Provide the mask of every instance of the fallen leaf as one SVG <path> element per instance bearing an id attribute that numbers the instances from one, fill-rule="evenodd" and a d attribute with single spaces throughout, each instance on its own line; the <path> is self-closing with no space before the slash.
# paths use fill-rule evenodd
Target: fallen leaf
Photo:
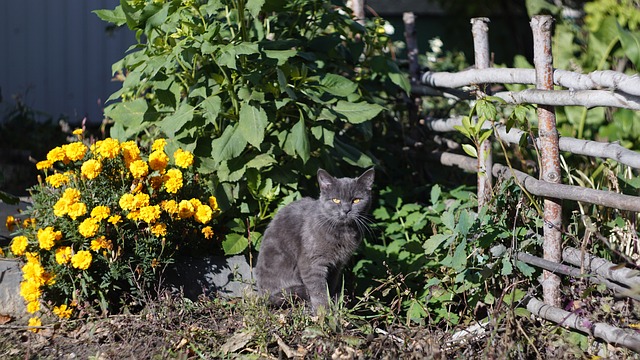
<path id="1" fill-rule="evenodd" d="M 275 337 L 278 344 L 280 348 L 285 354 L 288 358 L 302 358 L 307 354 L 307 350 L 303 348 L 299 347 L 295 350 L 290 347 L 276 334 L 274 334 Z"/>
<path id="2" fill-rule="evenodd" d="M 12 321 L 13 319 L 12 317 L 8 315 L 0 314 L 0 325 L 6 324 Z"/>
<path id="3" fill-rule="evenodd" d="M 246 346 L 253 337 L 253 331 L 241 331 L 236 333 L 223 344 L 220 349 L 224 355 L 234 352 Z"/>

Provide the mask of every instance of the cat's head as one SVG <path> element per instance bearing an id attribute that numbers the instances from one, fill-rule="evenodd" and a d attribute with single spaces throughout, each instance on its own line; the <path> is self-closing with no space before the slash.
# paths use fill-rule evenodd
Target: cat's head
<path id="1" fill-rule="evenodd" d="M 323 169 L 319 169 L 317 174 L 320 191 L 320 195 L 319 200 L 321 204 L 321 212 L 326 216 L 340 222 L 352 222 L 365 215 L 368 211 L 371 204 L 371 194 L 374 178 L 374 170 L 372 167 L 357 178 L 335 178 Z"/>

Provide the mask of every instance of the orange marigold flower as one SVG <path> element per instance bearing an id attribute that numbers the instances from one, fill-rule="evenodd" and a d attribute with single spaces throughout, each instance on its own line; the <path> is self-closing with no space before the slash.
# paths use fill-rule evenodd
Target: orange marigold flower
<path id="1" fill-rule="evenodd" d="M 192 153 L 188 151 L 185 151 L 181 149 L 177 149 L 174 153 L 174 157 L 175 163 L 178 166 L 183 168 L 187 168 L 193 165 L 194 159 L 194 157 Z"/>
<path id="2" fill-rule="evenodd" d="M 167 230 L 166 225 L 162 223 L 158 223 L 150 227 L 150 230 L 152 234 L 158 237 L 165 236 L 166 236 L 167 232 Z"/>
<path id="3" fill-rule="evenodd" d="M 71 260 L 72 266 L 77 269 L 84 270 L 88 269 L 90 265 L 92 260 L 92 256 L 90 252 L 85 250 L 81 250 L 74 254 Z"/>
<path id="4" fill-rule="evenodd" d="M 127 141 L 120 144 L 120 146 L 125 163 L 128 167 L 134 160 L 140 160 L 140 149 L 134 141 Z"/>
<path id="5" fill-rule="evenodd" d="M 213 211 L 218 211 L 219 209 L 217 199 L 215 196 L 210 196 L 208 200 L 209 204 Z"/>
<path id="6" fill-rule="evenodd" d="M 13 232 L 17 223 L 16 219 L 12 216 L 10 215 L 6 217 L 5 225 L 6 227 L 9 232 Z"/>
<path id="7" fill-rule="evenodd" d="M 200 223 L 205 224 L 209 222 L 211 220 L 213 213 L 212 209 L 207 205 L 201 205 L 196 208 L 196 211 L 194 215 L 195 220 Z"/>
<path id="8" fill-rule="evenodd" d="M 169 161 L 169 157 L 161 150 L 156 150 L 158 151 L 153 151 L 149 156 L 149 165 L 153 170 L 160 171 L 164 170 L 167 165 Z"/>
<path id="9" fill-rule="evenodd" d="M 99 251 L 101 249 L 105 249 L 112 250 L 113 246 L 111 240 L 107 240 L 104 236 L 100 236 L 100 237 L 91 241 L 91 250 L 95 251 Z"/>
<path id="10" fill-rule="evenodd" d="M 178 203 L 174 200 L 170 200 L 166 201 L 163 201 L 161 205 L 162 205 L 163 210 L 172 215 L 177 213 L 178 211 Z"/>
<path id="11" fill-rule="evenodd" d="M 210 239 L 213 237 L 214 233 L 211 227 L 212 226 L 207 226 L 201 229 L 202 233 L 206 239 Z"/>
<path id="12" fill-rule="evenodd" d="M 99 175 L 102 170 L 102 166 L 101 162 L 95 159 L 90 159 L 88 160 L 82 164 L 81 168 L 81 172 L 83 176 L 90 180 L 95 178 Z"/>
<path id="13" fill-rule="evenodd" d="M 190 201 L 186 200 L 182 200 L 178 205 L 178 216 L 183 219 L 189 218 L 190 217 L 194 214 L 195 210 L 194 206 L 193 205 Z"/>

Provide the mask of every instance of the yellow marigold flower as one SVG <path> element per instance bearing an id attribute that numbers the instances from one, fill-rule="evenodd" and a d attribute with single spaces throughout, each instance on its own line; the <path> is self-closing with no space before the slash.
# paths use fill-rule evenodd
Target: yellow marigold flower
<path id="1" fill-rule="evenodd" d="M 210 196 L 208 200 L 209 204 L 213 211 L 218 211 L 219 209 L 217 199 L 215 196 Z"/>
<path id="2" fill-rule="evenodd" d="M 158 223 L 158 224 L 151 226 L 150 230 L 152 234 L 158 237 L 165 236 L 166 236 L 167 232 L 167 230 L 166 225 L 162 223 Z"/>
<path id="3" fill-rule="evenodd" d="M 121 143 L 120 147 L 122 152 L 123 157 L 126 165 L 129 166 L 132 162 L 136 160 L 140 160 L 140 150 L 137 145 L 134 141 L 127 141 L 122 143 Z"/>
<path id="4" fill-rule="evenodd" d="M 149 174 L 149 168 L 147 164 L 147 163 L 142 160 L 136 160 L 132 162 L 131 162 L 129 166 L 129 170 L 135 179 L 140 178 L 141 178 Z"/>
<path id="5" fill-rule="evenodd" d="M 195 198 L 191 198 L 189 201 L 194 207 L 194 209 L 197 209 L 198 207 L 203 205 L 202 203 L 199 199 Z"/>
<path id="6" fill-rule="evenodd" d="M 212 209 L 207 205 L 201 205 L 196 208 L 196 211 L 194 215 L 195 220 L 200 223 L 205 224 L 209 222 L 211 220 L 213 213 Z"/>
<path id="7" fill-rule="evenodd" d="M 47 153 L 47 159 L 49 162 L 54 163 L 57 161 L 64 161 L 66 156 L 66 154 L 65 150 L 61 147 L 55 147 Z"/>
<path id="8" fill-rule="evenodd" d="M 178 216 L 183 219 L 189 218 L 190 217 L 194 214 L 195 210 L 194 206 L 193 205 L 190 201 L 186 200 L 182 200 L 178 205 Z"/>
<path id="9" fill-rule="evenodd" d="M 57 173 L 59 174 L 54 174 L 46 177 L 45 181 L 52 185 L 54 188 L 58 188 L 68 183 L 70 179 L 69 179 L 66 175 L 62 174 Z"/>
<path id="10" fill-rule="evenodd" d="M 105 249 L 112 250 L 113 246 L 111 240 L 107 240 L 104 236 L 100 236 L 100 237 L 91 241 L 91 250 L 95 251 L 99 251 L 101 249 Z"/>
<path id="11" fill-rule="evenodd" d="M 119 203 L 120 207 L 124 210 L 131 210 L 135 209 L 135 198 L 133 194 L 127 193 L 120 198 Z"/>
<path id="12" fill-rule="evenodd" d="M 49 160 L 44 160 L 36 163 L 36 166 L 37 170 L 44 170 L 52 168 L 53 164 L 53 162 Z"/>
<path id="13" fill-rule="evenodd" d="M 118 139 L 108 138 L 101 141 L 96 142 L 97 151 L 102 157 L 111 159 L 116 157 L 120 151 L 120 145 Z"/>
<path id="14" fill-rule="evenodd" d="M 74 135 L 79 136 L 83 135 L 83 129 L 79 128 L 77 129 L 76 129 L 71 133 Z"/>
<path id="15" fill-rule="evenodd" d="M 65 151 L 65 156 L 72 161 L 78 161 L 84 158 L 87 151 L 87 147 L 84 143 L 80 142 L 76 142 L 67 144 L 62 147 Z"/>
<path id="16" fill-rule="evenodd" d="M 39 285 L 33 282 L 29 281 L 22 281 L 20 284 L 20 295 L 28 302 L 32 302 L 38 300 L 42 294 L 42 290 L 41 290 Z"/>
<path id="17" fill-rule="evenodd" d="M 90 252 L 85 250 L 81 250 L 74 254 L 71 260 L 72 266 L 77 269 L 84 270 L 88 269 L 90 265 L 92 260 L 92 256 Z"/>
<path id="18" fill-rule="evenodd" d="M 0 256 L 4 257 L 5 255 L 3 250 L 2 249 L 1 247 L 0 250 Z"/>
<path id="19" fill-rule="evenodd" d="M 92 218 L 88 218 L 84 220 L 83 220 L 78 227 L 78 230 L 80 234 L 86 238 L 89 238 L 95 235 L 99 229 L 99 222 Z"/>
<path id="20" fill-rule="evenodd" d="M 56 277 L 53 273 L 47 272 L 44 274 L 45 284 L 48 286 L 50 286 L 56 283 L 55 279 Z"/>
<path id="21" fill-rule="evenodd" d="M 62 196 L 62 198 L 68 199 L 70 203 L 74 203 L 80 200 L 80 196 L 81 194 L 79 190 L 74 188 L 66 188 Z"/>
<path id="22" fill-rule="evenodd" d="M 148 194 L 144 193 L 138 193 L 134 195 L 134 206 L 137 210 L 145 206 L 148 206 L 150 201 L 150 197 Z"/>
<path id="23" fill-rule="evenodd" d="M 71 204 L 68 199 L 67 199 L 63 197 L 59 199 L 53 207 L 54 216 L 61 217 L 67 214 L 68 212 L 69 207 Z"/>
<path id="24" fill-rule="evenodd" d="M 113 225 L 115 225 L 120 222 L 121 222 L 121 216 L 119 215 L 113 215 L 109 217 L 107 221 Z"/>
<path id="25" fill-rule="evenodd" d="M 160 216 L 160 208 L 157 204 L 152 206 L 145 206 L 141 208 L 140 209 L 139 218 L 147 223 L 152 223 L 156 221 L 157 221 Z"/>
<path id="26" fill-rule="evenodd" d="M 91 212 L 90 216 L 95 219 L 99 221 L 106 219 L 110 216 L 110 208 L 107 206 L 96 206 Z"/>
<path id="27" fill-rule="evenodd" d="M 182 149 L 178 149 L 174 152 L 174 156 L 175 164 L 178 166 L 183 168 L 187 168 L 193 165 L 194 159 L 194 157 L 192 153 L 188 151 L 183 151 Z"/>
<path id="28" fill-rule="evenodd" d="M 67 207 L 67 213 L 72 220 L 76 220 L 77 218 L 86 214 L 87 213 L 87 209 L 86 204 L 85 204 L 81 202 L 78 202 L 71 205 Z"/>
<path id="29" fill-rule="evenodd" d="M 212 226 L 207 226 L 201 229 L 202 233 L 206 239 L 210 239 L 213 237 L 214 233 L 211 227 Z"/>
<path id="30" fill-rule="evenodd" d="M 36 220 L 33 218 L 28 218 L 23 221 L 23 227 L 26 228 L 30 226 L 31 225 L 35 227 L 36 223 Z"/>
<path id="31" fill-rule="evenodd" d="M 152 145 L 152 151 L 163 151 L 167 143 L 166 139 L 156 139 Z"/>
<path id="32" fill-rule="evenodd" d="M 56 241 L 62 238 L 62 231 L 55 231 L 53 227 L 47 227 L 43 229 L 38 229 L 37 237 L 39 244 L 40 248 L 46 250 L 50 250 L 54 246 Z"/>
<path id="33" fill-rule="evenodd" d="M 169 157 L 162 151 L 161 150 L 159 151 L 153 151 L 149 156 L 149 165 L 153 170 L 160 171 L 164 170 L 167 165 L 169 161 Z"/>
<path id="34" fill-rule="evenodd" d="M 135 221 L 139 220 L 140 212 L 141 211 L 137 210 L 138 209 L 130 211 L 127 215 L 127 218 L 131 220 Z"/>
<path id="35" fill-rule="evenodd" d="M 38 301 L 33 301 L 28 303 L 26 309 L 28 313 L 34 313 L 40 310 L 40 302 Z"/>
<path id="36" fill-rule="evenodd" d="M 72 255 L 72 251 L 71 247 L 67 246 L 64 246 L 57 249 L 56 248 L 55 255 L 55 259 L 57 263 L 62 265 L 70 262 Z"/>
<path id="37" fill-rule="evenodd" d="M 21 268 L 23 275 L 23 280 L 30 281 L 40 286 L 45 284 L 48 278 L 46 273 L 39 261 L 29 261 Z"/>
<path id="38" fill-rule="evenodd" d="M 183 176 L 181 171 L 177 169 L 171 169 L 166 172 L 165 178 L 165 183 L 164 181 L 165 188 L 168 193 L 173 193 L 174 195 L 177 191 L 181 189 L 183 185 Z"/>
<path id="39" fill-rule="evenodd" d="M 28 326 L 30 327 L 34 327 L 34 328 L 30 328 L 29 331 L 36 333 L 39 332 L 40 329 L 36 328 L 35 327 L 39 327 L 43 325 L 42 324 L 40 318 L 36 317 L 31 317 L 28 322 Z"/>
<path id="40" fill-rule="evenodd" d="M 167 200 L 169 201 L 165 201 L 162 203 L 162 207 L 164 211 L 172 215 L 177 213 L 178 211 L 178 203 L 174 200 Z"/>
<path id="41" fill-rule="evenodd" d="M 63 304 L 59 306 L 55 306 L 53 309 L 53 313 L 62 319 L 66 319 L 70 318 L 72 313 L 73 309 L 69 308 L 66 304 Z"/>
<path id="42" fill-rule="evenodd" d="M 15 218 L 13 216 L 9 215 L 6 219 L 5 224 L 6 227 L 9 232 L 13 232 L 14 229 L 17 222 Z"/>
<path id="43" fill-rule="evenodd" d="M 102 166 L 101 162 L 95 159 L 90 159 L 88 160 L 82 164 L 81 168 L 81 172 L 83 176 L 90 180 L 95 178 L 99 175 L 102 170 Z"/>

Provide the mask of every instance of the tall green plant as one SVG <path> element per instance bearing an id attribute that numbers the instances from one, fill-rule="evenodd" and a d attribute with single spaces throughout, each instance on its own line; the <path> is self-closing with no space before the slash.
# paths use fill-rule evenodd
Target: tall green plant
<path id="1" fill-rule="evenodd" d="M 112 68 L 123 81 L 122 88 L 110 97 L 111 104 L 105 109 L 106 116 L 113 119 L 112 136 L 123 139 L 146 134 L 153 137 L 161 134 L 172 138 L 196 155 L 200 172 L 210 174 L 222 209 L 236 219 L 241 212 L 247 221 L 238 220 L 230 225 L 232 232 L 223 245 L 227 253 L 239 253 L 247 247 L 247 239 L 258 240 L 261 235 L 253 229 L 271 216 L 276 203 L 298 197 L 317 168 L 323 166 L 338 174 L 342 163 L 358 167 L 371 166 L 376 161 L 366 150 L 372 133 L 370 121 L 384 110 L 385 99 L 399 90 L 409 91 L 408 81 L 383 49 L 389 40 L 371 27 L 366 27 L 353 20 L 349 9 L 340 1 L 304 0 L 278 1 L 250 0 L 122 0 L 114 10 L 99 10 L 95 13 L 102 19 L 118 25 L 126 25 L 137 34 L 138 44 Z"/>

